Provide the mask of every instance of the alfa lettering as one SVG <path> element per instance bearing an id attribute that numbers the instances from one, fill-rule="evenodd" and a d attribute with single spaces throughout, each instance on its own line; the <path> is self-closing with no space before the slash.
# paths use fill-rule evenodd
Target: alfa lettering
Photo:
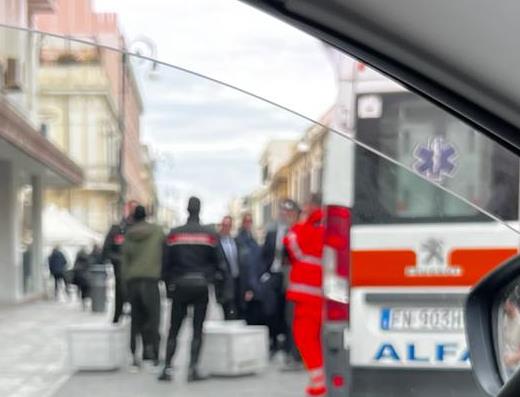
<path id="1" fill-rule="evenodd" d="M 448 358 L 454 357 L 457 353 L 457 344 L 453 343 L 449 343 L 445 344 L 437 344 L 435 348 L 436 352 L 435 357 L 437 362 L 444 362 L 448 356 Z"/>
<path id="2" fill-rule="evenodd" d="M 407 357 L 409 361 L 423 362 L 427 362 L 429 361 L 428 357 L 424 356 L 420 357 L 416 355 L 416 346 L 413 344 L 408 344 L 407 347 Z"/>
<path id="3" fill-rule="evenodd" d="M 383 344 L 378 351 L 375 356 L 375 360 L 378 361 L 384 360 L 386 359 L 390 359 L 394 361 L 400 361 L 400 358 L 392 344 Z"/>
<path id="4" fill-rule="evenodd" d="M 379 362 L 412 363 L 446 363 L 450 362 L 463 363 L 469 363 L 469 353 L 467 349 L 461 347 L 456 343 L 438 343 L 433 345 L 429 348 L 419 348 L 413 343 L 405 344 L 404 349 L 395 346 L 391 343 L 382 343 L 377 350 L 374 356 L 374 360 Z"/>

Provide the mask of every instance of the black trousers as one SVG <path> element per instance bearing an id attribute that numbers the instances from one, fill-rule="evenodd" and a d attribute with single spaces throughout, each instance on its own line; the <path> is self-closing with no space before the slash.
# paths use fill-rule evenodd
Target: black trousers
<path id="1" fill-rule="evenodd" d="M 117 262 L 113 262 L 112 265 L 113 265 L 115 284 L 114 308 L 113 323 L 118 323 L 121 316 L 123 312 L 123 308 L 125 299 L 123 293 L 123 288 L 122 281 L 121 272 L 120 268 L 121 264 Z"/>
<path id="2" fill-rule="evenodd" d="M 294 309 L 295 303 L 291 301 L 286 301 L 285 307 L 286 311 L 286 336 L 284 350 L 286 353 L 286 359 L 301 362 L 301 357 L 297 347 L 296 346 L 294 340 L 292 327 L 294 319 Z"/>
<path id="3" fill-rule="evenodd" d="M 257 300 L 253 300 L 246 303 L 245 308 L 244 316 L 246 321 L 248 325 L 266 325 L 266 321 L 265 316 L 263 310 L 263 303 Z"/>
<path id="4" fill-rule="evenodd" d="M 266 321 L 269 329 L 270 343 L 270 347 L 271 353 L 281 349 L 278 342 L 278 336 L 282 335 L 287 338 L 286 307 L 285 291 L 283 285 L 283 275 L 280 273 L 276 273 L 271 275 L 271 282 L 272 306 L 269 314 L 266 315 Z"/>
<path id="5" fill-rule="evenodd" d="M 88 273 L 85 271 L 76 271 L 74 274 L 73 284 L 77 285 L 78 289 L 79 296 L 84 303 L 86 299 L 90 296 L 90 283 L 88 277 Z"/>
<path id="6" fill-rule="evenodd" d="M 165 367 L 171 367 L 171 362 L 177 347 L 177 339 L 189 306 L 193 306 L 193 335 L 191 343 L 190 360 L 189 368 L 194 368 L 197 366 L 202 345 L 203 324 L 205 319 L 208 303 L 208 286 L 176 286 L 171 295 L 172 300 L 171 321 L 167 344 Z"/>
<path id="7" fill-rule="evenodd" d="M 60 283 L 62 282 L 64 286 L 64 289 L 67 295 L 69 294 L 68 285 L 68 283 L 65 277 L 64 273 L 54 273 L 52 275 L 54 279 L 55 293 L 55 297 L 58 297 L 59 287 Z"/>
<path id="8" fill-rule="evenodd" d="M 243 293 L 241 289 L 240 282 L 240 278 L 234 278 L 233 281 L 234 295 L 232 299 L 226 302 L 222 303 L 222 306 L 225 320 L 231 320 L 244 319 L 245 314 L 243 308 Z"/>
<path id="9" fill-rule="evenodd" d="M 160 336 L 159 331 L 161 312 L 161 304 L 158 280 L 154 279 L 133 279 L 128 282 L 128 298 L 131 305 L 131 351 L 135 358 L 137 347 L 137 341 L 140 335 L 142 339 L 144 360 L 158 360 L 159 356 Z"/>

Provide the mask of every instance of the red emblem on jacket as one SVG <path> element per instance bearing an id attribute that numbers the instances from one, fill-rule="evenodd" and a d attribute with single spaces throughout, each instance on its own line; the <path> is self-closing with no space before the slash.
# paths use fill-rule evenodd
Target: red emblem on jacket
<path id="1" fill-rule="evenodd" d="M 116 234 L 114 237 L 113 242 L 117 245 L 122 245 L 124 243 L 125 239 L 124 235 L 122 234 Z"/>

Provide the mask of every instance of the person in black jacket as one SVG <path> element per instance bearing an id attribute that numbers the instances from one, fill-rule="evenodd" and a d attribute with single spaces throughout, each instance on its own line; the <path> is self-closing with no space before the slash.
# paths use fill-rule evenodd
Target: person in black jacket
<path id="1" fill-rule="evenodd" d="M 89 255 L 89 263 L 92 265 L 101 265 L 104 263 L 104 259 L 102 253 L 102 251 L 98 244 L 94 244 L 91 251 Z"/>
<path id="2" fill-rule="evenodd" d="M 112 322 L 114 323 L 118 323 L 123 312 L 124 301 L 123 290 L 121 275 L 121 250 L 127 226 L 127 224 L 124 219 L 120 224 L 112 225 L 104 241 L 102 252 L 104 260 L 109 261 L 112 265 L 113 269 L 115 289 L 114 294 L 114 312 Z"/>
<path id="3" fill-rule="evenodd" d="M 245 306 L 244 296 L 245 290 L 245 280 L 247 276 L 243 267 L 239 251 L 239 246 L 236 240 L 232 237 L 231 232 L 233 225 L 233 220 L 231 216 L 225 216 L 220 224 L 219 239 L 219 249 L 226 273 L 225 277 L 215 285 L 217 300 L 222 306 L 225 320 L 231 320 L 242 319 Z"/>
<path id="4" fill-rule="evenodd" d="M 239 260 L 242 265 L 244 284 L 243 283 L 244 297 L 244 317 L 248 325 L 266 325 L 263 307 L 263 292 L 259 284 L 259 279 L 264 269 L 261 258 L 261 249 L 254 237 L 252 233 L 253 219 L 251 213 L 245 213 L 242 218 L 242 222 L 236 240 L 239 253 Z"/>
<path id="5" fill-rule="evenodd" d="M 263 273 L 260 277 L 260 283 L 263 294 L 263 305 L 270 336 L 270 348 L 271 356 L 274 356 L 278 350 L 281 350 L 278 341 L 279 336 L 283 336 L 287 342 L 290 340 L 286 318 L 286 308 L 285 293 L 286 275 L 284 273 L 288 263 L 283 243 L 283 239 L 291 226 L 297 221 L 300 213 L 300 209 L 296 202 L 290 199 L 284 199 L 279 206 L 279 212 L 278 221 L 268 230 L 262 250 L 262 262 L 265 267 Z M 284 351 L 288 348 L 286 343 Z"/>
<path id="6" fill-rule="evenodd" d="M 81 299 L 83 308 L 85 311 L 86 307 L 86 302 L 90 295 L 89 262 L 89 256 L 84 247 L 82 247 L 77 253 L 73 268 L 73 282 L 78 288 L 79 295 Z"/>
<path id="7" fill-rule="evenodd" d="M 130 215 L 118 224 L 112 225 L 105 239 L 102 250 L 103 260 L 112 263 L 115 282 L 115 295 L 113 323 L 118 323 L 123 312 L 123 308 L 125 300 L 123 292 L 124 290 L 122 283 L 121 267 L 122 253 L 122 248 L 125 238 L 125 234 L 129 225 L 131 225 L 133 220 Z M 128 209 L 133 212 L 134 208 Z"/>
<path id="8" fill-rule="evenodd" d="M 191 197 L 188 204 L 189 219 L 185 225 L 171 230 L 166 240 L 163 256 L 163 268 L 162 277 L 166 284 L 168 293 L 168 297 L 172 299 L 171 323 L 168 338 L 165 365 L 159 380 L 171 381 L 171 362 L 176 350 L 178 335 L 189 306 L 193 306 L 193 333 L 188 378 L 189 382 L 203 379 L 197 369 L 198 361 L 202 343 L 203 323 L 205 319 L 208 302 L 208 287 L 214 280 L 217 273 L 222 272 L 218 249 L 218 235 L 211 229 L 201 225 L 199 217 L 201 204 L 199 198 Z"/>
<path id="9" fill-rule="evenodd" d="M 69 294 L 68 287 L 68 283 L 65 276 L 65 273 L 67 269 L 67 261 L 59 246 L 55 246 L 52 251 L 48 259 L 49 270 L 51 274 L 54 279 L 55 289 L 55 297 L 57 300 L 59 293 L 59 286 L 63 281 L 64 288 L 67 295 Z"/>

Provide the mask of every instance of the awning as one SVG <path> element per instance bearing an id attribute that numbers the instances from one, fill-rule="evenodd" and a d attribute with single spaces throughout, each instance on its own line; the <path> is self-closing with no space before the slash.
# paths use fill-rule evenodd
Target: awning
<path id="1" fill-rule="evenodd" d="M 52 185 L 80 185 L 83 181 L 83 173 L 81 168 L 55 146 L 31 125 L 26 119 L 27 115 L 23 115 L 5 98 L 0 95 L 0 159 L 14 160 L 26 163 L 28 167 L 30 167 L 39 173 L 43 173 L 44 179 L 50 181 Z M 8 145 L 1 144 L 4 140 Z"/>
<path id="2" fill-rule="evenodd" d="M 95 243 L 99 244 L 103 244 L 103 236 L 89 228 L 69 213 L 67 210 L 58 208 L 55 206 L 50 206 L 44 209 L 43 216 L 43 240 L 45 246 L 52 246 L 56 245 L 67 246 L 87 246 L 89 247 Z"/>

